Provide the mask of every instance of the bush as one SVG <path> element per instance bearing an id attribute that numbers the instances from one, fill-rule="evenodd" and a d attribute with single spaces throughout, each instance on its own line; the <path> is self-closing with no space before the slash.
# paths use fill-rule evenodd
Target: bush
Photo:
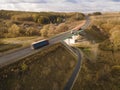
<path id="1" fill-rule="evenodd" d="M 41 36 L 45 37 L 49 37 L 48 36 L 49 25 L 44 25 L 44 26 L 40 31 Z"/>
<path id="2" fill-rule="evenodd" d="M 114 65 L 116 66 L 112 66 L 111 71 L 112 76 L 115 77 L 119 77 L 120 75 L 120 65 Z"/>
<path id="3" fill-rule="evenodd" d="M 56 29 L 56 32 L 64 32 L 68 30 L 69 29 L 67 25 L 64 23 L 60 24 L 59 25 Z"/>
<path id="4" fill-rule="evenodd" d="M 11 38 L 12 37 L 16 37 L 20 35 L 20 27 L 18 25 L 14 24 L 9 28 L 8 33 L 10 33 Z"/>
<path id="5" fill-rule="evenodd" d="M 41 24 L 49 24 L 50 23 L 49 18 L 44 16 L 40 16 L 38 19 L 38 23 Z"/>
<path id="6" fill-rule="evenodd" d="M 22 71 L 26 71 L 28 69 L 28 65 L 24 63 L 21 64 L 21 69 Z"/>
<path id="7" fill-rule="evenodd" d="M 113 50 L 113 47 L 110 40 L 108 39 L 99 44 L 99 48 L 102 50 L 110 51 Z"/>
<path id="8" fill-rule="evenodd" d="M 0 47 L 0 52 L 3 52 L 8 51 L 12 49 L 22 47 L 22 45 L 20 44 L 2 44 Z"/>
<path id="9" fill-rule="evenodd" d="M 100 12 L 94 12 L 93 15 L 102 15 L 102 13 Z"/>
<path id="10" fill-rule="evenodd" d="M 52 36 L 56 34 L 56 26 L 53 24 L 51 24 L 49 25 L 48 36 Z"/>
<path id="11" fill-rule="evenodd" d="M 39 35 L 39 31 L 37 30 L 32 27 L 28 27 L 25 32 L 26 35 L 29 36 Z"/>

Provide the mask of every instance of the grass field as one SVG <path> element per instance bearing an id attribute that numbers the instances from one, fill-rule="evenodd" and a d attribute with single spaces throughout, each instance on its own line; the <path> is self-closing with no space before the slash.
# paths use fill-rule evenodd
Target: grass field
<path id="1" fill-rule="evenodd" d="M 23 46 L 21 45 L 23 44 L 1 44 L 0 47 L 0 53 L 8 51 L 12 49 L 18 48 Z"/>
<path id="2" fill-rule="evenodd" d="M 19 49 L 23 48 L 27 46 L 30 46 L 32 42 L 46 38 L 50 38 L 56 36 L 54 35 L 62 33 L 61 31 L 53 30 L 57 32 L 55 34 L 53 31 L 49 32 L 48 31 L 51 30 L 59 28 L 59 24 L 57 25 L 52 24 L 48 24 L 49 28 L 45 29 L 47 30 L 47 33 L 48 33 L 50 34 L 46 36 L 48 37 L 44 37 L 41 35 L 37 36 L 39 35 L 33 36 L 26 36 L 20 37 L 20 36 L 13 38 L 9 38 L 13 36 L 11 34 L 10 37 L 6 37 L 0 38 L 0 43 L 2 39 L 3 44 L 1 45 L 0 46 L 0 55 L 2 53 L 6 53 L 6 51 L 10 52 L 14 51 L 19 48 L 21 48 Z M 84 22 L 86 20 L 76 20 L 70 21 L 72 20 L 67 20 L 61 28 L 65 25 L 65 27 L 68 27 L 68 29 L 64 31 L 63 32 L 67 31 L 67 30 L 71 30 L 72 29 L 78 25 Z M 32 28 L 36 30 L 37 26 L 35 26 Z M 63 31 L 64 29 L 65 28 L 62 29 Z M 48 25 L 43 25 L 46 26 Z M 27 23 L 29 23 L 28 21 Z"/>
<path id="3" fill-rule="evenodd" d="M 113 55 L 111 52 L 107 51 L 108 52 L 104 51 L 99 51 L 98 56 L 97 54 L 97 58 L 94 62 L 94 60 L 89 60 L 89 59 L 85 57 L 83 61 L 81 70 L 75 84 L 74 85 L 73 90 L 119 90 L 120 88 L 120 61 L 119 57 L 120 58 L 119 54 L 120 52 L 117 52 Z"/>
<path id="4" fill-rule="evenodd" d="M 89 46 L 89 48 L 84 46 L 81 47 L 81 44 L 79 44 L 78 48 L 82 49 L 83 53 L 84 53 L 84 57 L 82 65 L 81 70 L 77 79 L 74 85 L 73 90 L 120 90 L 120 51 L 118 50 L 107 50 L 107 49 L 104 45 L 102 48 L 104 49 L 100 49 L 99 46 L 99 44 L 105 40 L 110 39 L 111 37 L 112 32 L 115 32 L 114 31 L 115 29 L 119 30 L 120 15 L 120 14 L 115 15 L 111 14 L 109 15 L 108 13 L 107 15 L 105 14 L 106 15 L 95 16 L 91 18 L 92 25 L 89 27 L 93 27 L 89 29 L 88 28 L 87 34 L 89 37 L 85 36 L 87 37 L 89 41 L 95 41 L 95 43 L 93 43 L 93 47 Z M 106 36 L 105 34 L 106 33 L 109 35 L 106 39 L 105 36 Z M 106 43 L 105 42 L 106 46 L 109 46 L 111 43 L 108 44 Z M 90 57 L 94 55 L 97 58 Z M 112 31 L 111 33 L 111 29 Z M 116 45 L 115 43 L 114 45 Z M 99 27 L 96 27 L 97 26 Z"/>
<path id="5" fill-rule="evenodd" d="M 9 51 L 14 51 L 14 49 L 20 48 L 18 49 L 23 48 L 27 46 L 30 46 L 32 42 L 43 39 L 42 37 L 34 36 L 32 37 L 24 37 L 10 38 L 5 38 L 1 39 L 2 43 L 0 45 L 0 53 L 6 52 Z"/>
<path id="6" fill-rule="evenodd" d="M 4 43 L 0 45 L 0 53 L 2 53 L 8 51 L 15 51 L 12 49 L 27 47 L 25 46 L 30 46 L 32 42 L 40 40 L 45 38 L 46 37 L 36 36 L 32 36 L 28 37 L 23 37 L 9 38 L 3 38 L 0 40 Z M 82 20 L 78 21 L 75 21 L 71 23 L 72 22 L 68 22 L 64 23 L 70 28 L 68 30 L 72 29 L 83 22 L 85 20 L 80 21 Z M 49 37 L 54 37 L 55 35 L 51 36 Z"/>
<path id="7" fill-rule="evenodd" d="M 30 44 L 34 41 L 39 40 L 44 38 L 38 36 L 34 36 L 32 37 L 23 37 L 9 38 L 4 38 L 1 40 L 5 43 L 19 44 L 21 44 L 25 46 L 25 45 L 29 45 Z"/>
<path id="8" fill-rule="evenodd" d="M 0 90 L 63 90 L 64 87 L 69 78 L 70 77 L 77 62 L 76 58 L 70 52 L 67 48 L 66 48 L 60 43 L 59 43 L 52 46 L 48 47 L 41 52 L 39 52 L 35 54 L 25 58 L 17 62 L 10 65 L 4 67 L 0 69 Z"/>
<path id="9" fill-rule="evenodd" d="M 91 24 L 87 30 L 85 30 L 86 34 L 86 38 L 89 40 L 94 40 L 96 42 L 101 43 L 100 45 L 100 49 L 105 50 L 112 50 L 113 48 L 111 47 L 115 47 L 114 48 L 114 50 L 119 51 L 120 49 L 120 37 L 119 39 L 120 33 L 120 29 L 119 31 L 120 27 L 120 14 L 118 13 L 107 13 L 100 15 L 96 16 L 92 16 L 90 17 L 91 19 Z"/>

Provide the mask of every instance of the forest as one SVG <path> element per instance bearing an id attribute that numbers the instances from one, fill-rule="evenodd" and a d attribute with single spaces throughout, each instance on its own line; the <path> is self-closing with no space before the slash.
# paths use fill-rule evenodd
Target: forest
<path id="1" fill-rule="evenodd" d="M 72 21 L 83 20 L 85 18 L 83 13 L 75 13 L 77 12 L 71 13 L 66 13 L 50 12 L 28 12 L 14 11 L 10 11 L 0 10 L 0 38 L 18 37 L 23 36 L 46 36 L 46 33 L 50 34 L 48 35 L 58 33 L 64 31 L 64 30 L 68 30 L 69 27 L 66 24 L 67 20 L 68 22 Z M 55 27 L 58 26 L 58 28 Z"/>

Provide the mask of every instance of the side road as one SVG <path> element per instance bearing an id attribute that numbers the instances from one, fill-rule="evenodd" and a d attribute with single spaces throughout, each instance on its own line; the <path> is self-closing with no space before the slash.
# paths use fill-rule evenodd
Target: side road
<path id="1" fill-rule="evenodd" d="M 81 64 L 81 59 L 82 61 L 81 57 L 82 59 L 80 51 L 78 48 L 73 48 L 73 50 L 76 54 L 78 59 L 78 61 L 72 74 L 65 87 L 64 90 L 71 90 L 73 86 L 78 74 L 80 70 Z"/>

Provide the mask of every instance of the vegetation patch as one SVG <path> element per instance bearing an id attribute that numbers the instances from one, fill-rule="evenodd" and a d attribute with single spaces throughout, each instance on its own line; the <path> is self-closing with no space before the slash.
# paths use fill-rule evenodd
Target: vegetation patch
<path id="1" fill-rule="evenodd" d="M 73 90 L 80 90 L 78 89 L 85 90 L 119 90 L 120 88 L 120 56 L 117 55 L 120 54 L 120 52 L 118 52 L 114 53 L 114 56 L 112 52 L 108 51 L 99 51 L 99 55 L 98 53 L 97 58 L 94 62 L 94 60 L 89 60 L 89 59 L 85 57 L 82 64 L 81 70 L 77 79 L 77 80 L 74 85 Z"/>
<path id="2" fill-rule="evenodd" d="M 98 49 L 97 47 L 93 47 L 92 46 L 93 50 L 96 48 L 95 53 L 91 52 L 91 48 L 91 46 L 89 50 L 90 50 L 89 54 L 88 52 L 87 54 L 86 48 L 84 51 L 85 46 L 81 48 L 84 53 L 84 59 L 82 65 L 81 70 L 79 73 L 79 75 L 74 85 L 73 90 L 110 90 L 120 90 L 120 50 L 119 52 L 120 44 L 120 24 L 119 26 L 120 20 L 120 14 L 108 15 L 110 14 L 104 15 L 106 14 L 98 16 L 93 16 L 91 21 L 92 21 L 91 25 L 86 31 L 88 40 L 92 40 L 97 42 L 93 43 L 94 44 L 98 45 Z M 91 55 L 93 55 L 95 54 L 96 58 L 95 59 L 91 58 Z"/>
<path id="3" fill-rule="evenodd" d="M 60 43 L 58 43 L 54 45 L 46 48 L 43 50 L 37 53 L 22 59 L 23 60 L 21 60 L 10 65 L 4 67 L 0 69 L 0 90 L 36 90 L 63 90 L 64 87 L 71 75 L 75 66 L 77 61 L 75 57 Z"/>
<path id="4" fill-rule="evenodd" d="M 78 25 L 85 19 L 85 15 L 82 13 L 72 12 L 74 13 L 70 13 L 48 12 L 30 12 L 14 11 L 0 10 L 0 39 L 3 40 L 1 39 L 5 40 L 5 43 L 9 43 L 7 42 L 14 44 L 14 43 L 21 44 L 24 46 L 23 44 L 27 45 L 26 46 L 30 45 L 30 44 L 35 41 L 30 41 L 33 38 L 29 38 L 30 37 L 35 37 L 46 38 L 54 36 L 63 32 L 67 31 L 71 29 L 77 25 Z M 22 40 L 21 36 L 22 38 L 23 36 L 23 41 L 19 40 L 20 37 Z M 6 49 L 10 50 L 8 47 Z M 28 41 L 28 37 L 29 39 Z M 1 40 L 0 42 L 1 44 Z M 3 51 L 5 51 L 4 49 Z"/>
<path id="5" fill-rule="evenodd" d="M 57 33 L 63 32 L 64 27 L 65 28 L 65 32 L 67 28 L 68 31 L 68 24 L 67 26 L 66 22 L 70 22 L 69 23 L 74 21 L 78 22 L 77 21 L 83 20 L 85 19 L 85 15 L 82 13 L 68 13 L 46 12 L 24 12 L 14 11 L 10 11 L 0 10 L 0 38 L 6 38 L 13 37 L 30 36 L 44 36 L 46 37 L 46 35 L 44 35 L 44 32 L 48 33 L 47 37 L 48 36 L 49 36 L 53 35 Z M 58 26 L 58 29 L 55 27 Z M 47 25 L 47 27 L 43 27 L 45 26 Z M 51 33 L 52 32 L 54 33 Z"/>
<path id="6" fill-rule="evenodd" d="M 89 29 L 89 30 L 86 31 L 91 35 L 89 36 L 96 36 L 95 37 L 91 39 L 96 40 L 96 38 L 100 39 L 103 38 L 104 38 L 101 42 L 99 47 L 101 48 L 99 49 L 105 50 L 109 50 L 107 51 L 111 50 L 118 51 L 120 50 L 120 37 L 119 39 L 120 33 L 120 24 L 119 26 L 120 20 L 120 14 L 118 13 L 119 14 L 115 13 L 117 14 L 105 14 L 98 16 L 94 16 L 90 19 L 92 19 L 92 23 Z M 97 34 L 95 33 L 95 35 L 93 34 L 94 32 L 100 32 Z M 88 32 L 93 32 L 91 33 Z M 99 35 L 99 38 L 98 37 Z"/>
<path id="7" fill-rule="evenodd" d="M 18 48 L 23 46 L 20 44 L 0 44 L 0 53 L 11 50 L 12 49 Z"/>

